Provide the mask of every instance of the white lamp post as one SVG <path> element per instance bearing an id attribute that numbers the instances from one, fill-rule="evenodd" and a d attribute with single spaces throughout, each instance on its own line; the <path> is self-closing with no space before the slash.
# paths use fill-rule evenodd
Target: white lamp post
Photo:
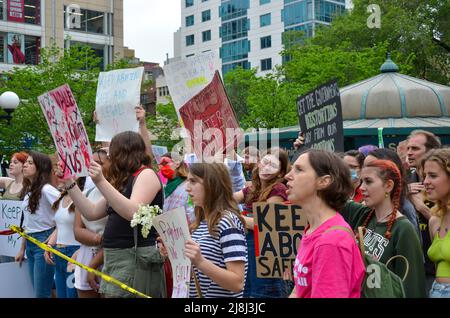
<path id="1" fill-rule="evenodd" d="M 12 117 L 11 115 L 15 110 L 18 106 L 20 104 L 20 100 L 17 94 L 13 92 L 9 91 L 7 91 L 0 95 L 0 107 L 4 109 L 7 114 L 6 116 L 1 116 L 0 118 L 4 118 L 7 119 L 9 125 Z"/>

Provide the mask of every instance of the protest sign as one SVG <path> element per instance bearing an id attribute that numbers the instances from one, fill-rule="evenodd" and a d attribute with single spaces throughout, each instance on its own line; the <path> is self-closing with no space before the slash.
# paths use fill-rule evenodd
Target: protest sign
<path id="1" fill-rule="evenodd" d="M 186 129 L 191 133 L 191 141 L 198 159 L 208 157 L 212 157 L 217 153 L 222 153 L 226 146 L 232 142 L 237 147 L 241 135 L 234 136 L 234 133 L 239 131 L 239 126 L 233 109 L 227 96 L 225 89 L 221 80 L 219 72 L 216 72 L 212 82 L 183 106 L 180 109 L 180 114 Z"/>
<path id="2" fill-rule="evenodd" d="M 109 142 L 117 134 L 126 131 L 138 131 L 138 122 L 136 118 L 135 107 L 140 104 L 141 87 L 144 67 L 138 67 L 136 68 L 115 70 L 108 72 L 101 72 L 99 76 L 96 99 L 96 113 L 98 121 L 96 128 L 96 141 L 104 141 Z"/>
<path id="3" fill-rule="evenodd" d="M 165 77 L 173 103 L 177 111 L 193 97 L 196 95 L 211 82 L 217 70 L 221 70 L 220 58 L 216 52 L 212 51 L 200 54 L 176 62 L 172 62 L 164 66 L 164 71 Z"/>
<path id="4" fill-rule="evenodd" d="M 22 213 L 22 201 L 0 200 L 0 231 L 9 230 L 9 225 L 15 225 L 19 226 Z M 15 234 L 6 236 L 0 235 L 0 255 L 14 257 L 18 254 L 21 246 L 20 235 L 18 234 Z"/>
<path id="5" fill-rule="evenodd" d="M 152 151 L 156 161 L 159 164 L 160 161 L 162 156 L 167 153 L 168 153 L 168 151 L 167 147 L 163 146 L 152 145 Z"/>
<path id="6" fill-rule="evenodd" d="M 158 216 L 153 219 L 153 225 L 159 234 L 168 253 L 171 264 L 173 276 L 173 287 L 172 298 L 188 298 L 189 287 L 191 276 L 191 263 L 190 259 L 185 257 L 184 250 L 185 242 L 190 239 L 190 234 L 187 221 L 186 213 L 184 208 L 178 208 L 164 213 Z"/>
<path id="7" fill-rule="evenodd" d="M 293 268 L 301 239 L 307 222 L 306 217 L 302 214 L 300 206 L 271 203 L 254 203 L 253 206 L 255 225 L 255 246 L 257 273 L 257 277 L 262 278 L 283 278 L 283 274 L 289 270 L 292 275 Z"/>
<path id="8" fill-rule="evenodd" d="M 304 135 L 305 141 L 305 147 L 309 148 L 325 150 L 332 152 L 344 152 L 344 136 L 342 110 L 340 95 L 337 80 L 333 80 L 298 98 L 297 105 L 300 127 L 301 131 Z"/>
<path id="9" fill-rule="evenodd" d="M 18 263 L 13 262 L 11 263 L 4 263 L 0 264 L 0 298 L 35 298 L 34 290 L 29 272 L 29 266 L 25 260 L 20 267 Z"/>
<path id="10" fill-rule="evenodd" d="M 64 178 L 71 176 L 82 177 L 88 175 L 88 171 L 92 157 L 92 152 L 87 132 L 83 123 L 81 115 L 69 86 L 67 84 L 44 94 L 38 97 L 39 102 L 51 132 L 60 159 L 62 163 L 62 169 L 64 174 Z"/>

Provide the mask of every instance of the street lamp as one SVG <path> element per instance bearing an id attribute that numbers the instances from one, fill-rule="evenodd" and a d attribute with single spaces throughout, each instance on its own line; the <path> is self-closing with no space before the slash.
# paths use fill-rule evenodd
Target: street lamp
<path id="1" fill-rule="evenodd" d="M 13 92 L 9 91 L 7 91 L 0 95 L 0 107 L 4 109 L 7 114 L 8 115 L 0 116 L 0 119 L 5 119 L 8 121 L 8 125 L 9 125 L 12 118 L 12 114 L 18 106 L 20 102 L 20 100 L 17 94 Z"/>

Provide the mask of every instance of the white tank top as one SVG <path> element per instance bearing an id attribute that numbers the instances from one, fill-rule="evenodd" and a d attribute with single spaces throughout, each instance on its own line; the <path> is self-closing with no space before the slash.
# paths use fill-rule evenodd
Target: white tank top
<path id="1" fill-rule="evenodd" d="M 75 212 L 70 212 L 68 207 L 66 208 L 63 207 L 63 202 L 61 201 L 58 209 L 55 214 L 55 219 L 57 231 L 57 244 L 76 246 L 79 246 L 80 244 L 75 238 L 74 234 L 74 230 Z"/>
<path id="2" fill-rule="evenodd" d="M 89 221 L 82 215 L 81 217 L 84 224 L 86 228 L 87 229 L 92 232 L 98 234 L 103 235 L 104 230 L 107 222 L 108 216 L 105 217 L 101 219 L 94 221 Z M 89 190 L 84 192 L 86 193 L 84 194 L 88 194 L 87 197 L 91 202 L 96 203 L 101 199 L 103 198 L 103 197 L 100 191 L 96 188 L 95 188 L 89 192 Z"/>

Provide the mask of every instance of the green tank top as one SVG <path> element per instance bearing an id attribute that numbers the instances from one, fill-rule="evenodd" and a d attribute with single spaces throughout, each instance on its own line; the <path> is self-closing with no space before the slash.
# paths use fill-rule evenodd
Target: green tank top
<path id="1" fill-rule="evenodd" d="M 430 260 L 436 264 L 436 277 L 445 277 L 450 278 L 450 232 L 447 233 L 444 238 L 440 238 L 438 231 L 435 236 L 431 245 L 427 252 Z"/>
<path id="2" fill-rule="evenodd" d="M 20 201 L 20 190 L 19 193 L 11 193 L 10 191 L 11 185 L 12 187 L 13 182 L 9 182 L 11 183 L 6 187 L 5 192 L 3 195 L 4 196 L 0 196 L 0 200 L 9 200 Z"/>

